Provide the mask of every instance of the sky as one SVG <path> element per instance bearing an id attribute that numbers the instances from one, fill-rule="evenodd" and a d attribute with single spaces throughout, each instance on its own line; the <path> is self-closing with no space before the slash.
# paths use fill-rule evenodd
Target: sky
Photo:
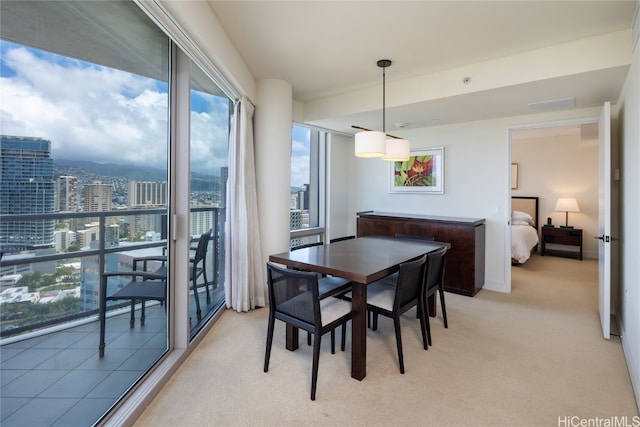
<path id="1" fill-rule="evenodd" d="M 168 96 L 166 83 L 121 71 L 60 56 L 0 40 L 0 133 L 5 135 L 39 137 L 52 141 L 52 158 L 145 165 L 162 169 L 167 168 L 167 110 Z M 193 171 L 210 174 L 218 173 L 221 166 L 226 166 L 228 149 L 228 100 L 203 93 L 192 96 L 191 158 Z"/>
<path id="2" fill-rule="evenodd" d="M 310 129 L 302 126 L 294 125 L 292 129 L 292 150 L 291 154 L 292 158 L 291 165 L 291 186 L 298 187 L 309 183 L 310 172 L 309 168 L 310 160 Z"/>

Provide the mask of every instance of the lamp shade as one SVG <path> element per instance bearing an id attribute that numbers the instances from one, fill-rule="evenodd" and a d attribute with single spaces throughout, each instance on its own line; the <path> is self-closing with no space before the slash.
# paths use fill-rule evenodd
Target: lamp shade
<path id="1" fill-rule="evenodd" d="M 355 134 L 355 155 L 358 157 L 369 158 L 386 156 L 386 135 L 384 132 L 374 131 L 363 131 Z"/>
<path id="2" fill-rule="evenodd" d="M 580 212 L 579 207 L 575 198 L 559 198 L 556 205 L 554 210 L 560 212 Z"/>
<path id="3" fill-rule="evenodd" d="M 410 141 L 403 139 L 397 139 L 391 138 L 386 140 L 386 154 L 382 158 L 383 160 L 388 161 L 404 161 L 409 160 L 410 154 Z"/>

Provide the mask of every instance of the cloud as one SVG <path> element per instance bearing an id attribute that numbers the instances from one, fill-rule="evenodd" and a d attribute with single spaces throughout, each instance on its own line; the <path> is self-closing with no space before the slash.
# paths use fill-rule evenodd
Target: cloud
<path id="1" fill-rule="evenodd" d="M 143 165 L 167 169 L 168 96 L 166 83 L 125 72 L 37 51 L 2 41 L 2 76 L 0 80 L 0 129 L 5 135 L 41 137 L 52 141 L 52 158 L 76 159 Z M 191 154 L 193 170 L 208 174 L 217 173 L 227 162 L 228 128 L 228 100 L 201 93 L 211 111 L 191 113 Z"/>
<path id="2" fill-rule="evenodd" d="M 291 165 L 291 186 L 295 187 L 299 187 L 304 184 L 308 184 L 310 179 L 310 140 L 311 130 L 307 127 L 294 124 L 292 128 Z"/>

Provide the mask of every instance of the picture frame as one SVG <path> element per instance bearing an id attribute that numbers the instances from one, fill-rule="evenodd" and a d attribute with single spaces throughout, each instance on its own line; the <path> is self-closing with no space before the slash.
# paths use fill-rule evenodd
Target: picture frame
<path id="1" fill-rule="evenodd" d="M 402 162 L 390 162 L 389 169 L 389 193 L 396 193 L 444 194 L 444 148 L 442 147 L 411 151 L 409 160 Z"/>
<path id="2" fill-rule="evenodd" d="M 511 163 L 511 189 L 514 190 L 518 189 L 518 163 Z"/>

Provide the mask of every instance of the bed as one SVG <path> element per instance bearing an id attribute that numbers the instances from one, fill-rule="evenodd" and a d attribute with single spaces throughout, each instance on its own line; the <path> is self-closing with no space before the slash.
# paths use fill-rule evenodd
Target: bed
<path id="1" fill-rule="evenodd" d="M 518 265 L 523 264 L 529 259 L 532 252 L 536 250 L 539 242 L 538 231 L 538 197 L 513 196 L 511 199 L 511 207 L 512 211 L 511 218 L 511 255 L 512 265 Z"/>

